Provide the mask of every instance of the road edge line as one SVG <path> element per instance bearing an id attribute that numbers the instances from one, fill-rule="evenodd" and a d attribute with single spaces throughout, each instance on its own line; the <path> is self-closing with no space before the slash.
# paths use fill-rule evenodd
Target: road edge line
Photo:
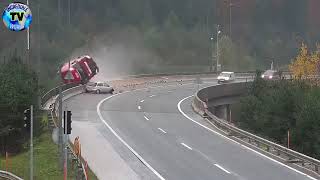
<path id="1" fill-rule="evenodd" d="M 222 137 L 239 145 L 239 142 L 236 141 L 208 127 L 194 120 L 182 111 L 181 107 L 181 103 L 187 99 L 192 97 L 195 95 L 191 95 L 189 96 L 188 96 L 179 101 L 179 102 L 177 105 L 179 111 L 184 117 L 207 130 L 216 134 Z M 315 178 L 311 177 L 311 176 L 304 173 L 294 168 L 284 164 L 284 163 L 278 161 L 251 148 L 246 146 L 246 145 L 241 144 L 242 146 L 243 147 L 263 157 L 272 161 L 289 169 L 301 175 L 308 177 L 308 178 L 314 180 L 318 180 Z"/>

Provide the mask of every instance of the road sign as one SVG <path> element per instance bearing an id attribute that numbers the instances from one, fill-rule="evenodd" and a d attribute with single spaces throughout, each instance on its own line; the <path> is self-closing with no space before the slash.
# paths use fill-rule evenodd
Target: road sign
<path id="1" fill-rule="evenodd" d="M 74 80 L 74 76 L 73 78 L 71 71 L 68 71 L 65 77 L 66 80 Z"/>

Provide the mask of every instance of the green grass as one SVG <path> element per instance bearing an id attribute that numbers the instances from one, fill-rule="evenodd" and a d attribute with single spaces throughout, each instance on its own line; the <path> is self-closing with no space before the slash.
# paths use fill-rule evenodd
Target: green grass
<path id="1" fill-rule="evenodd" d="M 39 137 L 35 137 L 34 146 L 34 180 L 63 180 L 63 172 L 60 170 L 59 165 L 58 146 L 52 141 L 51 134 L 49 130 L 45 130 Z M 29 157 L 30 155 L 28 150 L 19 154 L 9 157 L 9 171 L 25 179 L 29 179 Z M 0 157 L 0 169 L 5 170 L 5 157 Z M 90 171 L 89 174 L 90 180 L 94 180 L 98 178 Z M 72 177 L 74 173 L 69 173 L 69 179 L 76 179 Z"/>

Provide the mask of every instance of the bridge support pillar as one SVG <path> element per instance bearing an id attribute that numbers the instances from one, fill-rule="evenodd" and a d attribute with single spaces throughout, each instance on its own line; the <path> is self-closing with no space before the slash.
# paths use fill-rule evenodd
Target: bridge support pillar
<path id="1" fill-rule="evenodd" d="M 208 107 L 208 109 L 212 114 L 216 115 L 216 107 Z"/>
<path id="2" fill-rule="evenodd" d="M 231 105 L 229 104 L 227 105 L 226 106 L 226 115 L 227 119 L 226 120 L 231 123 L 232 122 L 231 115 Z"/>
<path id="3" fill-rule="evenodd" d="M 216 109 L 215 113 L 216 115 L 216 116 L 224 120 L 227 120 L 227 109 L 226 105 L 219 105 L 221 106 L 216 106 L 215 110 Z"/>
<path id="4" fill-rule="evenodd" d="M 214 114 L 218 117 L 226 121 L 231 122 L 231 105 L 227 104 L 228 105 L 224 105 L 216 106 L 215 109 L 214 107 L 214 111 L 212 111 L 213 109 L 211 109 L 209 110 L 212 112 L 215 112 L 212 114 Z"/>

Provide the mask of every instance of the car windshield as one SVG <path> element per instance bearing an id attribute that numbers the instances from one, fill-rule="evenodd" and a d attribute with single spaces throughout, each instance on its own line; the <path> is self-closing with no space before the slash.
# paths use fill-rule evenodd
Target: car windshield
<path id="1" fill-rule="evenodd" d="M 88 85 L 86 86 L 96 86 L 97 83 L 92 82 L 90 82 L 86 84 Z"/>
<path id="2" fill-rule="evenodd" d="M 231 75 L 231 73 L 221 73 L 220 76 L 223 77 L 230 77 Z"/>

